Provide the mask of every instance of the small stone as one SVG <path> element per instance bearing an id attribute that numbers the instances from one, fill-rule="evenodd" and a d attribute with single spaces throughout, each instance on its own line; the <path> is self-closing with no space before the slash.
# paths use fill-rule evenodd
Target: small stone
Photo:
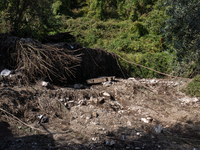
<path id="1" fill-rule="evenodd" d="M 132 125 L 130 121 L 128 121 L 127 124 L 127 126 L 131 126 Z"/>
<path id="2" fill-rule="evenodd" d="M 81 84 L 74 84 L 74 88 L 77 89 L 84 89 L 84 86 Z"/>
<path id="3" fill-rule="evenodd" d="M 114 145 L 115 143 L 116 142 L 112 141 L 110 142 L 110 146 Z"/>
<path id="4" fill-rule="evenodd" d="M 89 120 L 90 118 L 91 117 L 86 117 L 86 120 Z"/>
<path id="5" fill-rule="evenodd" d="M 140 147 L 135 147 L 135 149 L 140 149 Z"/>
<path id="6" fill-rule="evenodd" d="M 145 119 L 147 119 L 149 123 L 153 121 L 153 118 L 149 116 Z"/>
<path id="7" fill-rule="evenodd" d="M 106 92 L 105 93 L 104 91 L 103 96 L 110 97 L 110 94 Z"/>
<path id="8" fill-rule="evenodd" d="M 95 98 L 91 97 L 90 100 L 96 104 L 98 103 L 98 102 L 97 98 Z"/>
<path id="9" fill-rule="evenodd" d="M 84 100 L 80 100 L 78 103 L 82 105 L 86 105 L 86 101 Z"/>
<path id="10" fill-rule="evenodd" d="M 114 82 L 108 81 L 106 82 L 104 82 L 102 83 L 104 87 L 108 87 L 114 84 L 112 83 Z"/>
<path id="11" fill-rule="evenodd" d="M 110 141 L 106 141 L 105 144 L 106 145 L 110 145 Z"/>
<path id="12" fill-rule="evenodd" d="M 98 117 L 98 114 L 95 112 L 93 112 L 92 115 L 94 118 Z"/>
<path id="13" fill-rule="evenodd" d="M 103 104 L 105 100 L 105 97 L 98 97 L 98 102 L 101 104 Z"/>

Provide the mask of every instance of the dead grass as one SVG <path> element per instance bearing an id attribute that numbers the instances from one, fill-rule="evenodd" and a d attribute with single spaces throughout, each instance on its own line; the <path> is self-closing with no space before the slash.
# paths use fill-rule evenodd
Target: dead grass
<path id="1" fill-rule="evenodd" d="M 28 82 L 36 81 L 38 77 L 43 79 L 45 80 L 46 79 L 52 82 L 59 83 L 66 83 L 68 78 L 72 78 L 74 77 L 73 70 L 75 67 L 79 65 L 81 60 L 79 56 L 80 56 L 80 54 L 75 56 L 76 55 L 69 54 L 69 53 L 66 48 L 56 48 L 56 47 L 43 44 L 35 40 L 29 38 L 25 39 L 21 39 L 15 38 L 11 36 L 6 37 L 8 38 L 3 38 L 1 39 L 4 47 L 0 49 L 2 50 L 3 49 L 4 56 L 8 58 L 7 62 L 12 69 L 16 69 L 16 71 L 20 71 L 23 75 L 23 78 Z M 8 55 L 5 54 L 10 54 L 10 58 Z M 7 41 L 2 41 L 5 39 Z"/>

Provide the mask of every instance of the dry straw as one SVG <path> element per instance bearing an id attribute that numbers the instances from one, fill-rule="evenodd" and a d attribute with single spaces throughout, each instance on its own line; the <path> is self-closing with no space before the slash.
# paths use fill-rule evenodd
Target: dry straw
<path id="1" fill-rule="evenodd" d="M 7 52 L 11 55 L 10 64 L 14 64 L 14 68 L 18 71 L 20 71 L 27 80 L 28 82 L 32 81 L 36 81 L 38 77 L 52 81 L 52 82 L 65 83 L 67 82 L 68 78 L 72 78 L 74 77 L 73 70 L 80 64 L 81 60 L 80 55 L 74 55 L 69 52 L 66 48 L 56 48 L 56 47 L 43 44 L 35 40 L 29 38 L 25 39 L 16 39 L 16 41 L 11 43 L 15 43 L 15 47 L 9 48 Z"/>

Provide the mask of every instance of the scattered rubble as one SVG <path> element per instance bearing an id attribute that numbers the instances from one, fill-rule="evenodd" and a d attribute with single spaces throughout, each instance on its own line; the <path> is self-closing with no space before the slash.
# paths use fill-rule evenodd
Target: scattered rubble
<path id="1" fill-rule="evenodd" d="M 197 98 L 190 98 L 191 105 L 181 105 L 181 103 L 186 103 L 187 98 L 176 89 L 179 85 L 174 86 L 169 88 L 171 81 L 162 82 L 162 79 L 154 79 L 150 85 L 150 80 L 130 78 L 128 79 L 114 79 L 112 86 L 104 86 L 102 82 L 99 84 L 91 84 L 86 88 L 82 88 L 81 85 L 86 86 L 82 84 L 73 85 L 63 87 L 55 86 L 54 90 L 47 88 L 43 88 L 48 86 L 49 82 L 43 81 L 39 84 L 32 85 L 32 87 L 18 86 L 10 86 L 8 83 L 6 88 L 1 85 L 0 96 L 0 106 L 16 116 L 30 126 L 23 125 L 15 120 L 10 121 L 9 117 L 2 112 L 0 120 L 9 124 L 13 133 L 18 132 L 20 136 L 10 137 L 0 137 L 0 142 L 2 149 L 23 149 L 20 144 L 22 143 L 29 148 L 40 149 L 50 148 L 59 149 L 140 149 L 173 149 L 188 148 L 193 149 L 196 144 L 198 147 L 199 137 L 199 104 Z M 158 95 L 141 85 L 143 84 L 157 91 Z M 36 135 L 49 135 L 46 137 L 42 137 L 38 138 Z M 191 145 L 184 141 L 185 137 L 190 141 Z M 4 81 L 9 83 L 11 78 L 8 75 L 9 81 Z M 9 144 L 9 141 L 14 142 L 14 144 Z M 2 134 L 2 128 L 0 128 L 0 134 Z M 45 142 L 45 148 L 41 147 Z M 192 103 L 196 103 L 194 108 Z M 31 138 L 31 142 L 26 141 Z M 110 81 L 105 82 L 110 84 Z"/>
<path id="2" fill-rule="evenodd" d="M 178 100 L 182 102 L 183 103 L 187 103 L 185 104 L 190 103 L 195 103 L 199 101 L 199 99 L 195 97 L 191 98 L 191 97 L 186 96 Z"/>

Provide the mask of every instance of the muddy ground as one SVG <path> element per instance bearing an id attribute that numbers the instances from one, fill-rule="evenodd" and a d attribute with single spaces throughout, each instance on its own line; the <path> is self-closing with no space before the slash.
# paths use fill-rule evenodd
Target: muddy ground
<path id="1" fill-rule="evenodd" d="M 186 96 L 181 90 L 189 81 L 185 79 L 140 79 L 130 78 L 128 79 L 115 79 L 114 81 L 101 84 L 77 86 L 71 85 L 60 87 L 54 85 L 49 89 L 42 86 L 40 81 L 36 84 L 30 86 L 18 85 L 13 85 L 7 80 L 2 80 L 0 88 L 0 149 L 4 150 L 27 149 L 35 149 L 39 150 L 46 149 L 97 149 L 101 150 L 112 149 L 120 150 L 127 149 L 134 149 L 159 150 L 167 149 L 194 150 L 200 149 L 200 103 L 198 99 Z M 26 124 L 24 124 L 6 112 L 11 113 Z M 40 121 L 38 116 L 43 116 Z"/>

